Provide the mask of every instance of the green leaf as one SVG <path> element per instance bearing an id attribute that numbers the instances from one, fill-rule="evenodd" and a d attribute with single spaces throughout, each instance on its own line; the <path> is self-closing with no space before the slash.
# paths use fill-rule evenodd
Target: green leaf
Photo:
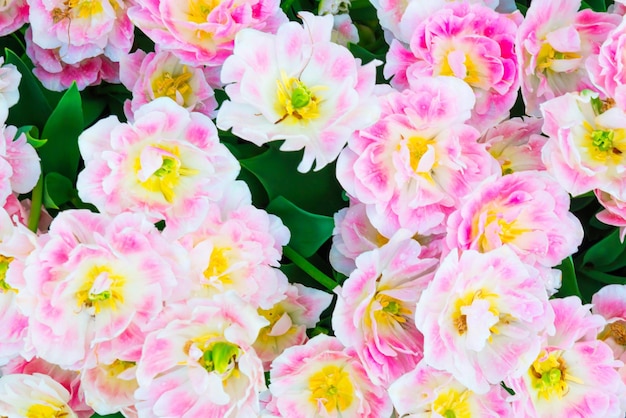
<path id="1" fill-rule="evenodd" d="M 585 268 L 581 268 L 581 272 L 592 279 L 598 282 L 605 284 L 626 284 L 626 277 L 609 274 L 605 273 L 595 270 Z"/>
<path id="2" fill-rule="evenodd" d="M 78 136 L 82 133 L 84 125 L 81 97 L 74 82 L 71 87 L 67 90 L 50 116 L 44 127 L 42 136 L 48 139 L 48 143 L 41 150 L 40 154 L 42 166 L 44 173 L 58 172 L 74 182 L 76 179 L 80 156 L 78 145 Z"/>
<path id="3" fill-rule="evenodd" d="M 516 2 L 517 7 L 524 16 L 526 15 L 528 8 L 528 6 L 527 5 L 520 2 Z"/>
<path id="4" fill-rule="evenodd" d="M 40 148 L 47 143 L 47 139 L 41 139 L 37 138 L 39 135 L 39 130 L 36 126 L 30 125 L 26 125 L 18 128 L 15 136 L 14 140 L 18 138 L 22 134 L 24 134 L 28 143 L 36 149 Z"/>
<path id="5" fill-rule="evenodd" d="M 44 191 L 43 200 L 45 208 L 60 209 L 60 206 L 70 201 L 75 198 L 77 194 L 72 182 L 67 177 L 55 172 L 46 174 L 44 182 Z"/>
<path id="6" fill-rule="evenodd" d="M 240 160 L 241 165 L 257 177 L 265 189 L 270 201 L 281 196 L 306 211 L 317 214 L 331 216 L 340 209 L 346 206 L 346 202 L 342 198 L 342 189 L 335 176 L 335 164 L 330 164 L 318 172 L 310 172 L 305 174 L 297 172 L 297 166 L 301 159 L 303 152 L 283 152 L 271 146 L 267 151 L 255 157 Z"/>
<path id="7" fill-rule="evenodd" d="M 52 111 L 52 107 L 43 92 L 44 88 L 39 81 L 32 73 L 32 67 L 27 66 L 15 53 L 5 49 L 6 63 L 14 64 L 22 76 L 18 90 L 20 97 L 19 102 L 12 107 L 9 112 L 9 116 L 6 123 L 13 126 L 35 125 L 41 130 Z"/>
<path id="8" fill-rule="evenodd" d="M 623 257 L 626 250 L 626 243 L 621 243 L 619 237 L 619 230 L 615 229 L 613 232 L 595 244 L 584 253 L 583 260 L 583 266 L 587 267 L 592 266 L 596 269 L 602 269 L 602 267 L 610 265 L 616 261 L 621 256 Z"/>
<path id="9" fill-rule="evenodd" d="M 572 198 L 570 205 L 570 212 L 576 212 L 584 208 L 593 202 L 598 201 L 592 191 Z"/>
<path id="10" fill-rule="evenodd" d="M 562 261 L 560 265 L 555 268 L 559 269 L 562 273 L 562 283 L 561 287 L 558 292 L 555 296 L 561 298 L 569 296 L 581 296 L 580 291 L 578 285 L 576 274 L 573 261 L 571 256 Z"/>
<path id="11" fill-rule="evenodd" d="M 581 9 L 591 9 L 597 12 L 606 12 L 606 8 L 605 1 L 603 0 L 586 0 L 581 2 Z"/>
<path id="12" fill-rule="evenodd" d="M 124 416 L 120 413 L 113 414 L 109 415 L 100 415 L 96 413 L 95 413 L 90 417 L 93 418 L 124 418 Z"/>
<path id="13" fill-rule="evenodd" d="M 82 104 L 84 120 L 84 128 L 88 127 L 98 120 L 103 113 L 107 105 L 106 101 L 102 98 L 92 94 L 91 95 L 86 89 L 81 95 Z"/>
<path id="14" fill-rule="evenodd" d="M 291 233 L 291 239 L 288 245 L 305 258 L 312 256 L 331 236 L 334 226 L 333 217 L 319 215 L 308 212 L 300 208 L 290 201 L 283 197 L 279 196 L 271 201 L 267 207 L 267 211 L 280 217 Z"/>

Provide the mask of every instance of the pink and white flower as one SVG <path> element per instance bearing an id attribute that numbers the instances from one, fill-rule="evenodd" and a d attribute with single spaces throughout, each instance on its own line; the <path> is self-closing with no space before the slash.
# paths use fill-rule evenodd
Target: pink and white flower
<path id="1" fill-rule="evenodd" d="M 274 34 L 279 26 L 288 21 L 277 0 L 232 0 L 181 2 L 177 0 L 135 0 L 133 5 L 128 9 L 128 14 L 134 24 L 164 50 L 172 51 L 183 63 L 196 67 L 205 65 L 209 84 L 215 88 L 221 87 L 219 75 L 224 60 L 232 54 L 236 34 L 245 28 L 250 28 Z"/>
<path id="2" fill-rule="evenodd" d="M 190 111 L 196 111 L 214 118 L 217 105 L 213 90 L 209 85 L 201 68 L 195 66 L 182 64 L 179 58 L 170 52 L 160 51 L 157 45 L 157 52 L 146 53 L 139 50 L 122 58 L 120 62 L 120 81 L 132 92 L 132 99 L 125 103 L 125 112 L 129 119 L 140 106 L 159 97 L 169 97 L 179 105 Z"/>
<path id="3" fill-rule="evenodd" d="M 304 344 L 308 339 L 306 329 L 314 328 L 319 321 L 321 313 L 332 303 L 332 296 L 326 292 L 296 283 L 288 285 L 283 298 L 268 309 L 259 308 L 258 313 L 270 322 L 262 328 L 253 346 L 259 358 L 263 361 L 265 371 L 269 370 L 271 362 L 285 350 L 289 347 Z"/>
<path id="4" fill-rule="evenodd" d="M 372 5 L 376 8 L 379 21 L 381 26 L 385 31 L 385 38 L 389 41 L 392 39 L 396 39 L 405 44 L 409 43 L 413 32 L 417 26 L 431 15 L 439 10 L 444 8 L 456 0 L 433 0 L 426 2 L 415 0 L 404 1 L 392 0 L 371 0 Z M 481 4 L 492 9 L 498 8 L 500 2 L 497 0 L 462 0 L 470 3 Z M 513 11 L 506 8 L 506 12 Z M 507 0 L 502 2 L 507 4 Z"/>
<path id="5" fill-rule="evenodd" d="M 601 46 L 598 55 L 593 55 L 585 62 L 592 82 L 599 89 L 608 97 L 613 98 L 626 95 L 626 19 L 622 19 L 622 22 L 608 34 Z"/>
<path id="6" fill-rule="evenodd" d="M 583 306 L 579 298 L 575 297 L 550 300 L 555 313 L 554 325 L 556 332 L 553 336 L 546 338 L 542 344 L 541 351 L 528 369 L 518 378 L 505 382 L 516 392 L 512 404 L 516 416 L 538 416 L 544 418 L 558 418 L 566 416 L 621 418 L 626 412 L 626 387 L 616 369 L 624 364 L 614 359 L 612 349 L 604 342 L 594 338 L 606 323 L 600 315 L 591 315 L 588 305 Z"/>
<path id="7" fill-rule="evenodd" d="M 222 77 L 230 100 L 223 103 L 217 115 L 217 126 L 223 130 L 231 129 L 234 134 L 259 146 L 271 141 L 285 140 L 280 149 L 284 151 L 305 150 L 297 171 L 305 172 L 310 170 L 314 162 L 316 172 L 334 160 L 355 130 L 370 126 L 378 116 L 378 106 L 371 100 L 375 83 L 375 61 L 363 67 L 346 48 L 331 42 L 333 19 L 330 15 L 318 17 L 306 12 L 302 12 L 303 25 L 293 22 L 286 23 L 273 35 L 250 29 L 243 30 L 238 34 L 233 55 L 225 62 Z"/>
<path id="8" fill-rule="evenodd" d="M 6 121 L 8 109 L 17 103 L 19 99 L 19 93 L 18 88 L 22 76 L 15 65 L 11 64 L 4 64 L 4 57 L 0 57 L 0 121 Z"/>
<path id="9" fill-rule="evenodd" d="M 507 117 L 516 99 L 519 82 L 517 74 L 517 59 L 514 49 L 514 42 L 517 25 L 515 21 L 480 4 L 469 4 L 465 2 L 451 4 L 431 14 L 417 26 L 411 36 L 408 50 L 397 40 L 392 41 L 384 71 L 385 77 L 393 77 L 390 84 L 401 89 L 408 88 L 407 75 L 411 73 L 417 76 L 453 76 L 466 82 L 472 89 L 476 97 L 476 104 L 469 124 L 475 127 L 482 132 Z"/>
<path id="10" fill-rule="evenodd" d="M 235 181 L 221 200 L 210 206 L 204 218 L 197 219 L 199 226 L 194 230 L 180 237 L 179 241 L 189 254 L 191 268 L 190 273 L 191 285 L 186 291 L 187 297 L 211 297 L 217 294 L 234 291 L 247 302 L 267 310 L 281 298 L 288 282 L 284 274 L 277 269 L 282 255 L 282 248 L 290 240 L 290 233 L 279 218 L 253 206 L 249 189 L 243 181 Z M 167 225 L 163 232 L 166 237 L 178 237 L 178 229 L 171 230 Z"/>
<path id="11" fill-rule="evenodd" d="M 27 142 L 26 136 L 23 132 L 18 136 L 16 127 L 8 125 L 4 125 L 0 127 L 0 158 L 10 166 L 10 176 L 7 181 L 10 191 L 20 194 L 25 194 L 31 192 L 38 180 L 41 173 L 40 159 L 33 146 Z M 0 202 L 4 202 L 9 195 L 0 191 Z"/>
<path id="12" fill-rule="evenodd" d="M 87 418 L 90 414 L 77 414 L 68 404 L 70 396 L 66 388 L 45 374 L 37 373 L 32 375 L 28 374 L 11 374 L 0 377 L 0 415 L 8 417 L 55 417 L 78 418 Z"/>
<path id="13" fill-rule="evenodd" d="M 581 93 L 569 93 L 544 102 L 540 108 L 545 119 L 543 130 L 550 138 L 542 150 L 542 158 L 550 174 L 570 193 L 575 196 L 597 189 L 610 194 L 620 200 L 626 200 L 626 116 L 626 110 L 599 99 L 596 93 L 586 90 Z"/>
<path id="14" fill-rule="evenodd" d="M 515 41 L 520 69 L 521 89 L 526 108 L 526 113 L 533 116 L 540 116 L 540 104 L 569 92 L 579 92 L 593 87 L 585 66 L 585 61 L 593 55 L 597 55 L 601 46 L 608 34 L 620 23 L 621 17 L 615 14 L 594 12 L 588 9 L 579 11 L 581 0 L 556 0 L 532 3 L 523 22 L 519 28 Z"/>
<path id="15" fill-rule="evenodd" d="M 171 417 L 199 417 L 248 418 L 257 417 L 259 412 L 259 394 L 265 387 L 262 363 L 251 347 L 262 327 L 268 322 L 258 315 L 254 307 L 244 302 L 232 292 L 211 299 L 191 299 L 182 304 L 173 305 L 153 324 L 147 336 L 140 360 L 137 365 L 137 380 L 140 386 L 135 393 L 138 416 Z"/>
<path id="16" fill-rule="evenodd" d="M 271 399 L 267 407 L 273 416 L 287 418 L 300 418 L 318 416 L 333 418 L 356 416 L 367 418 L 389 417 L 393 408 L 385 390 L 371 382 L 353 350 L 345 348 L 336 338 L 321 334 L 316 336 L 303 345 L 289 348 L 274 361 L 270 373 L 270 385 Z"/>
<path id="17" fill-rule="evenodd" d="M 618 199 L 614 196 L 610 194 L 597 189 L 594 192 L 597 199 L 604 209 L 596 214 L 596 218 L 605 224 L 618 227 L 619 231 L 620 241 L 623 242 L 626 235 L 626 202 Z"/>
<path id="18" fill-rule="evenodd" d="M 36 235 L 21 224 L 14 224 L 9 215 L 4 209 L 0 209 L 0 316 L 4 325 L 0 329 L 0 367 L 20 354 L 27 358 L 31 358 L 33 354 L 32 350 L 27 350 L 28 326 L 28 318 L 19 307 L 16 300 L 20 285 L 23 281 L 23 273 L 26 258 L 35 248 Z"/>
<path id="19" fill-rule="evenodd" d="M 533 170 L 541 171 L 546 169 L 541 158 L 541 150 L 547 141 L 546 137 L 541 135 L 543 119 L 531 117 L 524 118 L 514 118 L 506 120 L 486 131 L 479 141 L 486 144 L 488 152 L 497 160 L 501 167 L 503 176 L 513 172 Z"/>
<path id="20" fill-rule="evenodd" d="M 396 380 L 389 388 L 389 395 L 398 414 L 403 417 L 410 418 L 416 418 L 426 416 L 455 417 L 475 417 L 495 418 L 506 417 L 513 418 L 507 392 L 500 386 L 492 386 L 487 394 L 478 394 L 468 389 L 447 372 L 432 368 L 422 361 L 413 369 Z"/>
<path id="21" fill-rule="evenodd" d="M 79 91 L 89 86 L 98 85 L 103 81 L 114 83 L 119 83 L 119 64 L 102 55 L 85 59 L 74 64 L 68 64 L 62 61 L 58 51 L 53 49 L 45 49 L 40 47 L 32 41 L 32 28 L 28 27 L 25 34 L 26 52 L 34 65 L 33 73 L 45 88 L 54 91 L 62 91 L 68 89 L 75 81 Z"/>
<path id="22" fill-rule="evenodd" d="M 87 59 L 103 55 L 112 61 L 117 62 L 130 51 L 133 41 L 133 26 L 127 15 L 127 6 L 124 0 L 102 0 L 98 1 L 84 0 L 27 0 L 30 6 L 29 13 L 30 26 L 32 30 L 32 40 L 38 47 L 46 50 L 55 51 L 61 61 L 66 64 L 75 65 Z"/>
<path id="23" fill-rule="evenodd" d="M 480 182 L 489 176 L 500 172 L 498 164 L 485 149 L 485 145 L 477 143 L 479 131 L 463 123 L 468 119 L 475 100 L 474 94 L 466 83 L 455 77 L 410 77 L 411 88 L 400 92 L 392 92 L 379 98 L 382 109 L 382 116 L 374 125 L 359 132 L 349 140 L 348 147 L 341 154 L 337 163 L 337 178 L 350 196 L 366 204 L 370 221 L 383 235 L 389 237 L 399 229 L 404 228 L 422 236 L 444 232 L 445 221 L 462 197 Z"/>
<path id="24" fill-rule="evenodd" d="M 329 255 L 329 260 L 333 268 L 337 271 L 347 276 L 351 274 L 356 267 L 355 260 L 360 254 L 380 247 L 388 242 L 389 238 L 381 234 L 371 223 L 367 215 L 366 205 L 355 199 L 350 199 L 350 203 L 349 207 L 339 210 L 334 216 L 334 227 L 332 241 L 332 246 Z"/>
<path id="25" fill-rule="evenodd" d="M 37 249 L 27 258 L 23 275 L 24 284 L 18 287 L 17 303 L 29 320 L 29 341 L 37 356 L 68 369 L 78 370 L 91 361 L 94 354 L 138 349 L 143 341 L 143 333 L 136 331 L 151 322 L 163 309 L 164 302 L 173 296 L 175 286 L 185 287 L 185 262 L 182 249 L 166 241 L 149 221 L 139 214 L 124 213 L 113 218 L 83 210 L 67 210 L 60 213 L 53 221 L 48 234 L 40 237 Z"/>
<path id="26" fill-rule="evenodd" d="M 67 390 L 69 397 L 67 404 L 78 417 L 87 418 L 92 416 L 94 411 L 87 403 L 84 394 L 79 373 L 75 371 L 66 370 L 55 364 L 53 364 L 39 358 L 34 358 L 28 361 L 20 357 L 16 357 L 1 369 L 1 374 L 6 375 L 18 374 L 31 375 L 36 375 L 40 374 L 48 376 Z"/>
<path id="27" fill-rule="evenodd" d="M 21 27 L 28 22 L 29 7 L 27 1 L 28 0 L 5 0 L 0 5 L 0 36 L 6 36 L 16 31 Z"/>
<path id="28" fill-rule="evenodd" d="M 135 406 L 136 401 L 134 394 L 138 387 L 136 376 L 136 362 L 117 359 L 111 361 L 107 359 L 107 361 L 101 360 L 97 365 L 81 370 L 81 387 L 84 393 L 86 402 L 92 407 L 94 411 L 100 415 L 106 415 L 118 413 L 122 413 L 126 418 L 137 418 L 137 412 Z"/>
<path id="29" fill-rule="evenodd" d="M 446 242 L 449 248 L 470 249 L 485 253 L 506 245 L 510 247 L 525 263 L 538 266 L 553 267 L 557 265 L 565 258 L 574 253 L 582 242 L 584 233 L 581 223 L 569 210 L 570 198 L 561 185 L 545 172 L 523 171 L 501 177 L 489 179 L 482 183 L 448 219 Z"/>
<path id="30" fill-rule="evenodd" d="M 602 331 L 598 334 L 598 339 L 604 341 L 612 350 L 616 359 L 626 363 L 626 285 L 621 285 L 615 284 L 605 286 L 592 296 L 592 312 L 603 317 L 606 321 L 606 325 Z M 623 380 L 626 384 L 626 366 L 620 366 L 620 374 Z"/>
<path id="31" fill-rule="evenodd" d="M 535 269 L 522 263 L 513 251 L 504 246 L 484 254 L 471 250 L 461 252 L 454 250 L 445 257 L 428 288 L 423 293 L 415 308 L 415 324 L 424 336 L 424 360 L 429 366 L 449 372 L 460 382 L 473 392 L 481 394 L 487 393 L 492 385 L 496 385 L 509 376 L 519 376 L 525 372 L 539 353 L 544 333 L 553 333 L 553 314 L 546 291 Z"/>
<path id="32" fill-rule="evenodd" d="M 422 336 L 415 326 L 413 318 L 416 304 L 424 290 L 432 279 L 439 261 L 421 256 L 421 246 L 411 238 L 410 231 L 402 230 L 393 236 L 389 242 L 380 248 L 361 254 L 356 260 L 356 268 L 342 286 L 335 289 L 338 298 L 332 319 L 333 329 L 337 338 L 347 347 L 353 347 L 361 360 L 372 382 L 386 388 L 396 379 L 413 368 L 422 358 Z"/>
<path id="33" fill-rule="evenodd" d="M 239 171 L 239 164 L 225 146 L 220 144 L 215 126 L 207 116 L 186 110 L 167 97 L 160 97 L 136 110 L 134 124 L 122 123 L 114 116 L 102 119 L 79 136 L 79 147 L 86 167 L 78 176 L 77 187 L 79 195 L 84 201 L 94 204 L 102 213 L 115 214 L 128 211 L 143 213 L 152 221 L 166 220 L 167 228 L 179 230 L 181 234 L 197 228 L 206 214 L 211 203 L 219 200 L 227 187 L 232 184 Z"/>

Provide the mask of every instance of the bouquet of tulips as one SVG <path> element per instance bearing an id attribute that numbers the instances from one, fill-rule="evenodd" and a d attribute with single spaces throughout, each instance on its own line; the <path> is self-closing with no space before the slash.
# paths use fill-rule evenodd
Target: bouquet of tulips
<path id="1" fill-rule="evenodd" d="M 0 417 L 55 418 L 123 417 L 212 418 L 571 417 L 624 418 L 626 407 L 626 0 L 538 0 L 531 2 L 504 0 L 101 0 L 0 0 Z"/>

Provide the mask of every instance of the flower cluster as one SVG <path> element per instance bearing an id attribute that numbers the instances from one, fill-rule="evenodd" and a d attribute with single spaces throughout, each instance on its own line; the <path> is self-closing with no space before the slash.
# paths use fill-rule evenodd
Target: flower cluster
<path id="1" fill-rule="evenodd" d="M 15 53 L 0 59 L 0 319 L 0 417 L 85 417 L 113 414 L 129 417 L 311 418 L 470 417 L 623 417 L 626 412 L 626 286 L 613 276 L 593 270 L 594 263 L 623 272 L 626 229 L 626 8 L 622 0 L 607 12 L 580 11 L 580 0 L 534 1 L 523 17 L 511 1 L 370 1 L 383 29 L 386 55 L 356 57 L 358 39 L 368 28 L 353 25 L 345 2 L 321 2 L 319 16 L 302 10 L 290 21 L 277 0 L 103 0 L 0 0 L 0 36 L 21 37 L 34 74 L 48 90 L 67 91 L 44 123 L 10 125 L 25 120 L 24 91 L 49 108 L 57 95 L 39 88 Z M 321 216 L 300 208 L 267 180 L 290 182 L 267 167 L 270 153 L 294 162 L 294 179 L 313 178 L 319 188 L 327 173 L 345 193 L 344 207 Z M 573 195 L 604 209 L 592 215 L 615 231 L 574 263 L 571 258 L 587 243 L 582 221 L 569 209 Z M 567 272 L 569 266 L 610 285 L 592 291 L 585 305 Z M 69 175 L 45 153 L 62 144 L 77 170 Z M 309 244 L 318 239 L 303 219 L 318 221 L 328 229 L 329 246 Z M 112 91 L 103 82 L 124 89 L 128 97 L 99 107 L 98 98 Z M 55 139 L 63 124 L 81 126 L 74 143 Z M 593 254 L 619 242 L 622 250 L 604 259 Z M 87 109 L 79 118 L 57 119 L 81 106 Z M 511 117 L 517 100 L 528 116 Z M 18 90 L 21 79 L 28 79 L 28 89 Z"/>

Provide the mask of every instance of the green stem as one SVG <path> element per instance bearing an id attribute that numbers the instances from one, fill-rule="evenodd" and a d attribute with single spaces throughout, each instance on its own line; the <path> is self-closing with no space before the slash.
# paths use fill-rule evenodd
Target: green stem
<path id="1" fill-rule="evenodd" d="M 26 47 L 24 43 L 21 38 L 17 36 L 15 32 L 11 34 L 11 38 L 12 37 L 19 43 L 21 48 L 22 48 L 22 52 L 24 52 L 26 51 Z M 16 54 L 17 56 L 22 55 L 20 54 Z"/>
<path id="2" fill-rule="evenodd" d="M 292 261 L 293 263 L 327 289 L 331 291 L 339 284 L 329 277 L 312 264 L 305 258 L 287 245 L 284 249 L 284 255 Z"/>
<path id="3" fill-rule="evenodd" d="M 41 174 L 35 187 L 32 192 L 30 213 L 28 220 L 28 228 L 32 231 L 36 233 L 40 218 L 43 194 L 43 174 Z"/>

